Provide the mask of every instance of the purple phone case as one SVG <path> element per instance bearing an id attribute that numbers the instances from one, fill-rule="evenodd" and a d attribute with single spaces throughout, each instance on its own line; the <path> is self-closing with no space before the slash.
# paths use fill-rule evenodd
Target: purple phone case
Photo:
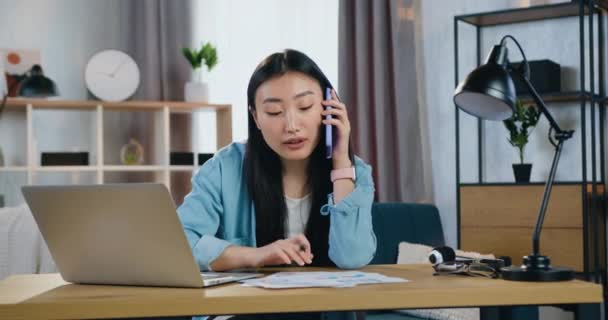
<path id="1" fill-rule="evenodd" d="M 332 125 L 325 125 L 325 138 L 326 152 L 326 156 L 327 160 L 332 158 L 333 148 L 333 144 Z M 331 88 L 327 87 L 325 93 L 325 100 L 330 100 L 331 98 Z M 326 115 L 324 119 L 328 120 L 332 119 L 332 115 Z M 332 107 L 330 106 L 325 106 L 325 109 L 327 110 Z"/>

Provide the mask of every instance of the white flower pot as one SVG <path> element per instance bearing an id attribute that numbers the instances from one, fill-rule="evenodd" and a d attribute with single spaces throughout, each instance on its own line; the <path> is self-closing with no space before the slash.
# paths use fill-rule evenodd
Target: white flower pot
<path id="1" fill-rule="evenodd" d="M 185 96 L 185 101 L 190 102 L 203 102 L 207 103 L 209 99 L 209 90 L 207 82 L 190 81 L 185 84 L 185 91 L 184 98 Z"/>
<path id="2" fill-rule="evenodd" d="M 209 102 L 209 85 L 205 82 L 191 81 L 187 81 L 184 94 L 184 100 L 191 102 Z"/>

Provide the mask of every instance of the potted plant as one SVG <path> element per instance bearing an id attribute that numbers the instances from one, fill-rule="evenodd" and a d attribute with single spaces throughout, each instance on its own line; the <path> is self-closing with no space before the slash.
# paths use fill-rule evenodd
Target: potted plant
<path id="1" fill-rule="evenodd" d="M 186 83 L 185 90 L 185 101 L 208 102 L 209 91 L 208 84 L 203 81 L 203 71 L 202 69 L 203 65 L 207 67 L 207 71 L 210 72 L 215 67 L 218 62 L 217 53 L 217 49 L 210 43 L 208 42 L 202 46 L 200 50 L 185 48 L 182 49 L 182 53 L 192 66 L 193 70 L 193 75 L 192 80 Z"/>
<path id="2" fill-rule="evenodd" d="M 518 149 L 520 163 L 512 165 L 516 182 L 529 182 L 532 166 L 532 164 L 524 163 L 524 155 L 525 147 L 528 142 L 529 137 L 533 129 L 539 121 L 540 111 L 533 105 L 527 107 L 522 104 L 520 100 L 517 100 L 515 111 L 511 118 L 503 121 L 504 125 L 510 134 L 508 140 L 511 145 Z"/>

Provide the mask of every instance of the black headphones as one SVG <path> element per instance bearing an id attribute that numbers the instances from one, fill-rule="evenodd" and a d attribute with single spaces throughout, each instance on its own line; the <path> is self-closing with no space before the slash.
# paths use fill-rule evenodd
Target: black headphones
<path id="1" fill-rule="evenodd" d="M 438 247 L 435 247 L 428 255 L 430 263 L 434 266 L 444 263 L 456 262 L 469 263 L 479 263 L 488 265 L 496 270 L 500 270 L 500 268 L 511 265 L 511 259 L 508 257 L 501 257 L 497 259 L 473 259 L 475 258 L 457 256 L 454 249 L 450 247 L 446 246 L 442 246 Z"/>
<path id="2" fill-rule="evenodd" d="M 454 250 L 450 247 L 444 246 L 439 246 L 441 247 L 436 247 L 429 253 L 428 257 L 431 264 L 435 266 L 435 265 L 447 262 L 455 261 L 456 259 L 456 255 Z"/>

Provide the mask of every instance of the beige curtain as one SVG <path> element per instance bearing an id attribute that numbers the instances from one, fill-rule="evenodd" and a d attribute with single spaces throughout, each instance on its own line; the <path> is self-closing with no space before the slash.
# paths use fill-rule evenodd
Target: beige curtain
<path id="1" fill-rule="evenodd" d="M 125 3 L 130 29 L 129 52 L 138 63 L 141 74 L 141 84 L 133 99 L 142 100 L 166 100 L 183 101 L 184 84 L 189 80 L 191 68 L 181 52 L 182 47 L 191 45 L 193 24 L 191 18 L 192 4 L 190 0 L 131 0 Z M 191 128 L 192 120 L 190 114 L 171 114 L 171 151 L 191 151 Z M 155 132 L 161 129 L 154 126 L 155 120 L 153 115 L 146 113 L 136 115 L 131 127 L 133 135 L 149 137 L 142 143 L 152 161 L 157 162 L 161 159 L 154 159 L 154 146 L 160 143 L 154 140 Z M 176 204 L 181 203 L 184 195 L 190 190 L 190 173 L 172 173 L 172 191 Z"/>
<path id="2" fill-rule="evenodd" d="M 416 20 L 419 16 L 413 0 L 341 0 L 339 12 L 339 85 L 340 95 L 348 107 L 353 129 L 352 136 L 355 152 L 367 161 L 373 166 L 377 193 L 376 201 L 429 202 L 432 198 L 430 184 L 428 148 L 424 143 L 426 127 L 418 97 L 418 80 L 416 66 Z"/>

